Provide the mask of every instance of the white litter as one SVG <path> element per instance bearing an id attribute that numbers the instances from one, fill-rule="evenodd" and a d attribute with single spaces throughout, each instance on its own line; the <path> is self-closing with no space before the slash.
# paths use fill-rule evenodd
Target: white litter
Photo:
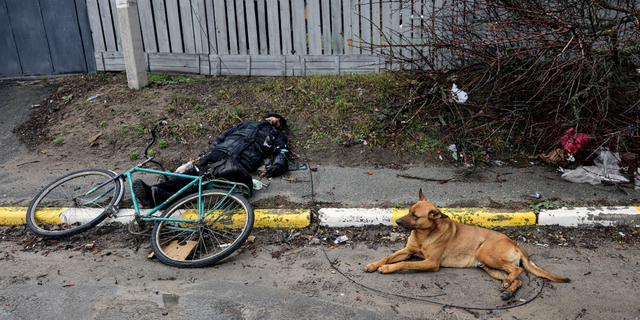
<path id="1" fill-rule="evenodd" d="M 453 84 L 452 89 L 451 91 L 456 95 L 454 98 L 455 101 L 459 103 L 465 103 L 468 99 L 468 94 L 465 92 L 459 89 L 458 88 L 456 84 Z"/>
<path id="2" fill-rule="evenodd" d="M 619 173 L 619 163 L 621 159 L 619 153 L 614 153 L 600 149 L 595 152 L 598 153 L 598 157 L 594 161 L 595 166 L 581 166 L 573 170 L 566 170 L 562 177 L 566 180 L 576 183 L 589 183 L 594 185 L 599 184 L 603 181 L 614 182 L 628 182 L 630 181 Z"/>

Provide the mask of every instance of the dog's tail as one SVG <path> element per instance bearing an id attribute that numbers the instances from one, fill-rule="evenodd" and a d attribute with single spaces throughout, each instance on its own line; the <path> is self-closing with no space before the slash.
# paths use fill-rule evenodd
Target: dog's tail
<path id="1" fill-rule="evenodd" d="M 548 279 L 554 282 L 567 283 L 571 280 L 568 278 L 557 276 L 539 267 L 532 261 L 530 259 L 527 253 L 522 248 L 518 247 L 518 249 L 522 257 L 521 260 L 524 267 L 527 271 L 533 273 L 534 275 Z"/>

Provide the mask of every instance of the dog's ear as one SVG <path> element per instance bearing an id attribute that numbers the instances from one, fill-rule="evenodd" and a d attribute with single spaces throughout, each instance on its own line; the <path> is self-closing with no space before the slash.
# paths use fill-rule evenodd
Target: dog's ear
<path id="1" fill-rule="evenodd" d="M 436 219 L 447 218 L 449 217 L 444 214 L 442 214 L 442 212 L 438 209 L 436 208 L 435 210 L 431 210 L 428 215 L 429 215 L 430 218 L 435 220 Z"/>
<path id="2" fill-rule="evenodd" d="M 427 201 L 426 196 L 425 198 L 422 192 L 422 189 L 420 189 L 419 192 L 419 201 Z"/>

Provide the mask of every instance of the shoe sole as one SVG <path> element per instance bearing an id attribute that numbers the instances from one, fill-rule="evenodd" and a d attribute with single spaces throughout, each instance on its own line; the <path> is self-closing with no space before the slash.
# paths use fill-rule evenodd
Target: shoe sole
<path id="1" fill-rule="evenodd" d="M 136 193 L 136 198 L 140 204 L 140 205 L 144 207 L 150 208 L 153 206 L 152 205 L 148 199 L 146 199 L 146 188 L 142 185 L 139 183 L 134 182 L 133 185 L 133 190 L 135 195 Z M 145 196 L 144 198 L 137 195 L 144 194 Z"/>

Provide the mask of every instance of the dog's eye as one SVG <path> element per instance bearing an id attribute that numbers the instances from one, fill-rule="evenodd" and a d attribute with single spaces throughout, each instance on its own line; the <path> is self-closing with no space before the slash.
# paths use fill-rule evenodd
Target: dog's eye
<path id="1" fill-rule="evenodd" d="M 415 218 L 417 218 L 417 215 L 414 213 L 412 213 L 412 217 Z"/>

